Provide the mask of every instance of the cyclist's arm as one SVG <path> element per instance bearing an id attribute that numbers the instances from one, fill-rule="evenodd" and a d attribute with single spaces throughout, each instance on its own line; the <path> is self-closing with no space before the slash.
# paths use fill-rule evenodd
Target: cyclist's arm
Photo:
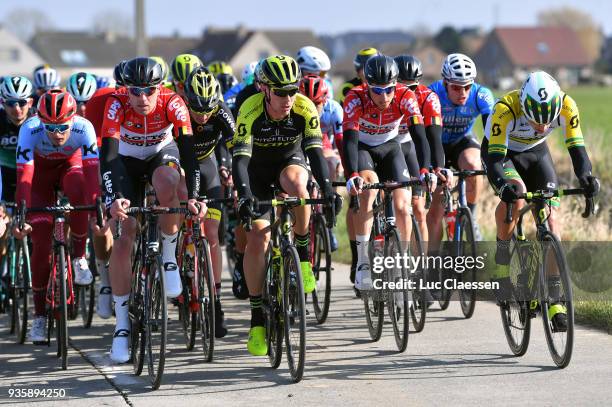
<path id="1" fill-rule="evenodd" d="M 248 168 L 252 152 L 252 147 L 251 122 L 245 119 L 245 114 L 239 114 L 234 135 L 232 141 L 232 173 L 239 198 L 249 198 L 253 197 L 250 187 Z"/>
<path id="2" fill-rule="evenodd" d="M 489 116 L 492 112 L 494 108 L 495 103 L 495 99 L 493 94 L 490 89 L 480 85 L 476 98 L 477 104 L 479 113 L 480 112 L 483 125 L 483 129 L 486 128 L 487 121 Z"/>
<path id="3" fill-rule="evenodd" d="M 105 191 L 105 203 L 108 208 L 121 192 L 122 193 L 119 180 L 126 175 L 125 168 L 121 162 L 119 155 L 120 127 L 124 117 L 123 107 L 120 101 L 113 97 L 109 97 L 106 103 L 104 111 L 104 117 L 101 130 L 102 143 L 100 153 L 100 170 Z"/>
<path id="4" fill-rule="evenodd" d="M 302 108 L 305 121 L 305 127 L 303 135 L 302 148 L 309 158 L 312 171 L 317 182 L 326 195 L 330 194 L 333 191 L 330 183 L 327 162 L 322 152 L 322 135 L 320 127 L 320 123 L 318 113 L 313 103 L 304 97 Z"/>
<path id="5" fill-rule="evenodd" d="M 36 123 L 36 119 L 30 119 L 23 124 L 20 128 L 16 153 L 17 175 L 15 199 L 19 204 L 24 198 L 28 207 L 31 203 L 31 189 L 35 166 L 34 153 L 37 139 L 42 129 L 37 130 Z"/>
<path id="6" fill-rule="evenodd" d="M 98 177 L 99 171 L 99 158 L 97 144 L 96 134 L 92 123 L 85 119 L 84 121 L 82 149 L 82 161 L 86 187 L 86 199 L 88 204 L 94 203 L 99 193 Z"/>
<path id="7" fill-rule="evenodd" d="M 168 101 L 166 108 L 166 115 L 173 125 L 174 135 L 180 156 L 181 165 L 185 173 L 185 178 L 189 199 L 195 199 L 199 196 L 200 176 L 199 168 L 195 152 L 194 140 L 190 118 L 187 107 L 181 96 L 175 95 Z"/>
<path id="8" fill-rule="evenodd" d="M 571 158 L 575 174 L 578 179 L 582 179 L 591 174 L 592 166 L 586 150 L 583 136 L 580 125 L 579 111 L 575 102 L 569 95 L 564 95 L 563 100 L 562 108 L 559 119 L 565 136 L 565 144 Z"/>
<path id="9" fill-rule="evenodd" d="M 342 124 L 343 134 L 343 150 L 346 167 L 345 172 L 347 179 L 357 174 L 359 169 L 358 166 L 358 157 L 359 125 L 359 120 L 363 110 L 360 97 L 353 91 L 349 90 L 344 101 L 344 115 Z"/>
<path id="10" fill-rule="evenodd" d="M 343 121 L 343 111 L 341 106 L 337 101 L 329 100 L 333 107 L 332 110 L 331 120 L 334 137 L 334 145 L 342 157 L 343 137 L 342 123 Z"/>
<path id="11" fill-rule="evenodd" d="M 215 152 L 218 162 L 223 166 L 229 169 L 232 164 L 231 156 L 228 149 L 227 144 L 232 139 L 236 129 L 234 118 L 231 111 L 225 103 L 222 103 L 219 111 L 217 114 L 218 122 L 217 127 L 221 133 L 221 139 L 216 147 Z"/>
<path id="12" fill-rule="evenodd" d="M 485 128 L 485 136 L 489 141 L 487 153 L 488 160 L 487 169 L 488 175 L 494 187 L 498 190 L 506 183 L 503 164 L 507 153 L 508 141 L 508 130 L 509 122 L 515 117 L 508 105 L 504 103 L 497 103 L 491 115 L 491 124 Z"/>
<path id="13" fill-rule="evenodd" d="M 418 161 L 421 165 L 421 173 L 428 172 L 431 162 L 431 153 L 424 126 L 423 117 L 421 114 L 415 94 L 411 90 L 406 89 L 399 102 L 401 111 L 406 118 L 410 134 L 413 138 L 417 155 Z"/>
<path id="14" fill-rule="evenodd" d="M 443 128 L 442 116 L 441 111 L 441 107 L 438 96 L 435 92 L 430 92 L 423 106 L 423 114 L 426 136 L 430 148 L 431 158 L 431 165 L 435 168 L 443 168 L 445 164 L 445 157 L 441 139 Z"/>

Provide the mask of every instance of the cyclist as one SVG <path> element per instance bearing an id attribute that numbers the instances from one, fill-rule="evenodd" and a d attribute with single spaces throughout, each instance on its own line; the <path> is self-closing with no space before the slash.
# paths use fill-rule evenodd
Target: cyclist
<path id="1" fill-rule="evenodd" d="M 561 128 L 576 176 L 588 199 L 592 199 L 599 192 L 599 181 L 591 174 L 592 168 L 581 131 L 578 107 L 572 98 L 561 90 L 555 79 L 544 71 L 531 72 L 520 89 L 509 92 L 497 101 L 486 127 L 482 148 L 482 156 L 490 183 L 498 193 L 501 199 L 496 209 L 495 216 L 497 228 L 497 245 L 495 259 L 497 266 L 494 277 L 501 288 L 495 292 L 500 305 L 504 305 L 512 286 L 509 275 L 509 265 L 510 261 L 509 242 L 516 223 L 519 210 L 525 201 L 517 201 L 513 208 L 513 222 L 505 224 L 507 204 L 516 201 L 521 192 L 558 188 L 558 181 L 551 155 L 545 141 L 554 129 Z M 562 305 L 552 303 L 548 311 L 556 330 L 563 331 L 567 328 L 566 308 Z M 551 232 L 560 237 L 557 213 L 559 200 L 551 200 L 551 210 L 546 213 Z M 561 284 L 558 274 L 547 276 L 548 291 L 553 298 L 558 298 Z"/>
<path id="2" fill-rule="evenodd" d="M 246 64 L 242 72 L 241 78 L 241 82 L 231 87 L 228 91 L 224 93 L 223 97 L 226 104 L 234 111 L 234 106 L 236 101 L 236 97 L 244 88 L 253 83 L 254 79 L 254 72 L 257 65 L 256 61 Z"/>
<path id="3" fill-rule="evenodd" d="M 129 322 L 127 305 L 130 291 L 131 269 L 131 252 L 136 234 L 137 226 L 136 220 L 124 211 L 131 206 L 142 206 L 142 177 L 146 175 L 155 190 L 157 199 L 162 206 L 179 207 L 179 188 L 181 181 L 181 163 L 184 167 L 188 193 L 188 208 L 202 218 L 205 205 L 196 206 L 199 187 L 199 172 L 195 158 L 191 125 L 187 109 L 181 97 L 166 88 L 160 87 L 163 76 L 162 67 L 151 58 L 139 57 L 127 62 L 123 68 L 122 77 L 128 92 L 116 92 L 107 99 L 102 130 L 101 168 L 107 201 L 112 217 L 111 228 L 116 227 L 116 220 L 123 221 L 122 234 L 113 247 L 110 258 L 111 282 L 115 305 L 116 325 L 110 359 L 116 362 L 126 362 L 129 358 L 128 346 Z M 180 220 L 179 215 L 164 215 L 159 218 L 161 233 L 163 263 L 167 296 L 173 298 L 181 294 L 182 288 L 175 253 Z"/>
<path id="4" fill-rule="evenodd" d="M 162 85 L 166 87 L 171 86 L 171 82 L 168 81 L 169 72 L 169 68 L 168 65 L 164 59 L 160 56 L 151 56 L 150 58 L 154 60 L 161 65 L 162 69 L 163 76 Z"/>
<path id="5" fill-rule="evenodd" d="M 328 97 L 333 99 L 333 83 L 326 77 L 327 73 L 331 68 L 331 63 L 327 54 L 322 50 L 313 46 L 305 46 L 300 49 L 297 54 L 296 59 L 300 68 L 303 78 L 307 75 L 312 74 L 324 78 L 328 86 Z"/>
<path id="6" fill-rule="evenodd" d="M 235 129 L 234 119 L 229 109 L 222 100 L 220 85 L 212 74 L 203 67 L 198 67 L 189 75 L 185 85 L 185 94 L 193 126 L 195 153 L 198 160 L 201 176 L 200 195 L 210 198 L 223 198 L 221 183 L 227 185 L 231 184 L 231 176 L 228 168 L 230 159 L 226 144 L 233 136 Z M 213 204 L 208 206 L 204 224 L 206 236 L 210 244 L 211 257 L 215 280 L 215 334 L 218 338 L 226 336 L 227 331 L 224 321 L 224 314 L 221 307 L 221 288 L 222 254 L 218 235 L 221 216 L 221 204 Z M 222 157 L 219 165 L 214 151 L 219 151 Z"/>
<path id="7" fill-rule="evenodd" d="M 423 73 L 421 61 L 412 55 L 400 55 L 395 58 L 399 71 L 398 82 L 404 84 L 415 93 L 424 120 L 425 130 L 431 153 L 431 163 L 435 175 L 434 179 L 439 178 L 441 182 L 446 182 L 445 170 L 441 172 L 445 164 L 444 159 L 444 151 L 441 143 L 442 121 L 440 102 L 436 94 L 427 87 L 419 83 Z M 408 124 L 405 117 L 399 128 L 399 141 L 411 176 L 419 177 L 419 163 L 422 162 L 422 157 L 417 157 L 415 146 L 408 130 Z M 425 200 L 420 190 L 415 188 L 412 196 L 414 213 L 424 243 L 428 241 L 428 232 L 426 220 Z M 436 190 L 435 185 L 432 181 L 432 189 Z"/>
<path id="8" fill-rule="evenodd" d="M 75 98 L 77 105 L 77 114 L 84 117 L 86 109 L 86 102 L 92 98 L 97 89 L 96 78 L 91 74 L 83 72 L 73 74 L 69 79 L 66 90 Z"/>
<path id="9" fill-rule="evenodd" d="M 98 153 L 93 126 L 85 119 L 76 115 L 76 101 L 68 92 L 60 90 L 51 90 L 40 96 L 38 108 L 38 115 L 27 120 L 20 129 L 17 151 L 17 185 L 16 198 L 19 203 L 24 198 L 28 206 L 45 206 L 54 204 L 54 189 L 58 184 L 73 205 L 84 205 L 93 203 L 98 193 Z M 13 232 L 16 238 L 20 239 L 32 232 L 32 284 L 35 314 L 29 338 L 35 343 L 45 341 L 47 337 L 45 312 L 47 283 L 49 276 L 49 255 L 51 251 L 51 240 L 53 228 L 53 221 L 50 215 L 34 214 L 28 216 L 28 222 L 22 230 L 15 226 Z M 87 212 L 74 212 L 70 217 L 73 258 L 74 283 L 80 285 L 89 285 L 93 279 L 85 255 L 85 247 L 87 236 Z"/>
<path id="10" fill-rule="evenodd" d="M 174 91 L 182 97 L 184 97 L 184 82 L 189 74 L 196 68 L 203 65 L 202 61 L 197 56 L 190 54 L 178 54 L 171 63 L 172 82 L 169 88 Z M 162 68 L 162 79 L 163 77 L 163 66 Z"/>
<path id="11" fill-rule="evenodd" d="M 242 105 L 249 97 L 254 95 L 260 92 L 259 85 L 259 80 L 257 76 L 258 72 L 258 66 L 266 59 L 263 59 L 258 62 L 253 75 L 253 82 L 242 89 L 236 96 L 234 106 L 232 111 L 235 117 L 237 118 L 238 112 Z"/>
<path id="12" fill-rule="evenodd" d="M 307 97 L 314 103 L 319 115 L 320 125 L 322 133 L 323 154 L 327 162 L 330 178 L 333 182 L 342 170 L 338 152 L 334 150 L 334 146 L 339 146 L 342 142 L 342 129 L 343 113 L 342 108 L 339 103 L 329 97 L 329 89 L 326 81 L 318 75 L 308 74 L 300 81 L 300 93 Z M 332 252 L 337 250 L 338 244 L 337 240 L 332 228 L 329 228 L 330 243 Z"/>
<path id="13" fill-rule="evenodd" d="M 489 89 L 475 82 L 477 73 L 475 63 L 466 55 L 455 53 L 447 56 L 442 67 L 441 74 L 443 79 L 435 82 L 428 87 L 438 95 L 441 103 L 443 123 L 442 141 L 446 160 L 452 167 L 461 170 L 481 170 L 480 151 L 480 144 L 472 133 L 472 128 L 477 117 L 481 116 L 484 129 L 487 119 L 492 110 L 494 102 L 494 96 Z M 435 252 L 438 248 L 442 233 L 442 219 L 444 211 L 441 188 L 433 198 L 431 207 L 427 215 L 427 220 L 430 238 L 430 246 Z M 481 177 L 469 177 L 466 181 L 466 196 L 467 204 L 474 218 L 475 240 L 482 240 L 476 216 L 476 206 L 482 183 Z"/>
<path id="14" fill-rule="evenodd" d="M 207 68 L 210 72 L 217 80 L 221 87 L 222 94 L 224 94 L 237 84 L 237 80 L 233 74 L 233 70 L 230 65 L 223 61 L 214 61 L 207 66 Z"/>
<path id="15" fill-rule="evenodd" d="M 57 71 L 49 66 L 47 63 L 36 68 L 33 73 L 34 87 L 37 97 L 39 97 L 48 90 L 60 88 L 59 87 L 61 79 Z"/>
<path id="16" fill-rule="evenodd" d="M 274 194 L 269 184 L 275 183 L 291 196 L 308 197 L 307 184 L 309 176 L 305 160 L 304 153 L 308 156 L 314 174 L 326 200 L 335 201 L 335 196 L 328 175 L 326 162 L 321 152 L 321 133 L 316 108 L 309 99 L 298 93 L 299 79 L 299 69 L 295 60 L 288 56 L 278 55 L 269 57 L 259 64 L 257 76 L 260 83 L 261 92 L 247 99 L 240 109 L 233 141 L 233 172 L 239 198 L 238 209 L 241 219 L 254 219 L 251 230 L 247 232 L 247 242 L 244 260 L 244 267 L 251 304 L 251 326 L 247 347 L 250 353 L 257 356 L 267 355 L 267 349 L 261 296 L 264 279 L 264 254 L 270 238 L 269 218 L 271 207 L 255 216 L 255 199 L 272 199 Z M 315 287 L 315 279 L 309 259 L 309 234 L 308 230 L 310 207 L 304 206 L 295 209 L 294 235 L 296 247 L 299 255 L 305 293 L 311 293 Z"/>
<path id="17" fill-rule="evenodd" d="M 104 76 L 94 75 L 96 80 L 96 88 L 99 89 L 109 87 L 111 86 L 110 78 L 106 76 Z"/>
<path id="18" fill-rule="evenodd" d="M 399 71 L 396 63 L 391 57 L 380 54 L 369 58 L 364 66 L 364 76 L 367 84 L 355 87 L 349 91 L 344 102 L 344 112 L 343 131 L 345 171 L 347 182 L 347 191 L 353 195 L 361 194 L 360 207 L 354 221 L 357 249 L 357 262 L 355 284 L 357 290 L 372 290 L 372 283 L 367 248 L 372 224 L 371 209 L 376 194 L 375 190 L 361 191 L 362 182 L 395 181 L 409 181 L 409 175 L 406 163 L 400 146 L 397 140 L 400 123 L 404 117 L 408 117 L 409 131 L 420 143 L 415 143 L 423 160 L 419 174 L 423 177 L 428 173 L 430 152 L 423 125 L 423 121 L 415 94 L 405 86 L 397 83 Z M 401 188 L 393 191 L 393 198 L 396 220 L 402 242 L 410 241 L 411 223 L 409 208 L 411 199 L 409 190 Z"/>

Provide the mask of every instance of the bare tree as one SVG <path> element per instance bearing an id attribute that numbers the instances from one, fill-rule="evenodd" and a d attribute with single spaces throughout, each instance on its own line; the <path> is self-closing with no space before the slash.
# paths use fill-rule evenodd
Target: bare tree
<path id="1" fill-rule="evenodd" d="M 37 31 L 54 29 L 54 26 L 52 22 L 46 14 L 40 10 L 28 8 L 16 8 L 7 14 L 2 24 L 11 32 L 23 41 L 28 42 L 34 35 Z"/>
<path id="2" fill-rule="evenodd" d="M 120 36 L 133 37 L 134 31 L 134 25 L 132 16 L 113 10 L 106 10 L 98 13 L 93 16 L 91 25 L 94 33 L 105 33 L 109 32 Z"/>
<path id="3" fill-rule="evenodd" d="M 539 24 L 547 26 L 562 26 L 569 27 L 577 33 L 582 44 L 587 54 L 592 61 L 597 60 L 600 56 L 602 46 L 604 38 L 601 29 L 589 13 L 570 7 L 566 6 L 539 12 L 537 18 Z"/>

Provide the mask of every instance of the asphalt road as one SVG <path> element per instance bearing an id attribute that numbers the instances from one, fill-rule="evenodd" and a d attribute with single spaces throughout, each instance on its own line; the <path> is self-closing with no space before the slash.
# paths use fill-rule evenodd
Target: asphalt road
<path id="1" fill-rule="evenodd" d="M 562 370 L 555 367 L 549 355 L 540 320 L 534 320 L 531 343 L 527 354 L 520 358 L 512 357 L 505 339 L 497 307 L 492 303 L 480 302 L 471 320 L 464 320 L 458 305 L 454 302 L 447 311 L 431 310 L 424 332 L 411 334 L 406 352 L 398 355 L 390 324 L 386 324 L 382 339 L 375 343 L 371 342 L 366 328 L 362 302 L 354 297 L 348 278 L 348 267 L 336 264 L 333 281 L 332 302 L 329 318 L 323 326 L 317 326 L 313 318 L 309 321 L 307 359 L 304 380 L 296 385 L 291 382 L 285 359 L 277 370 L 270 369 L 266 357 L 251 357 L 246 350 L 249 312 L 248 302 L 234 299 L 227 280 L 223 291 L 229 335 L 216 342 L 214 363 L 204 363 L 200 344 L 191 352 L 186 352 L 175 309 L 171 314 L 169 350 L 162 385 L 157 391 L 150 390 L 146 376 L 136 377 L 131 374 L 131 365 L 113 365 L 108 356 L 114 322 L 95 318 L 92 329 L 84 330 L 76 320 L 70 327 L 69 369 L 62 372 L 55 357 L 55 348 L 15 344 L 8 334 L 6 315 L 0 316 L 0 404 L 14 405 L 59 406 L 152 406 L 305 405 L 451 405 L 556 405 L 609 405 L 612 398 L 612 336 L 586 327 L 577 327 L 574 354 L 570 366 Z M 17 390 L 42 389 L 64 389 L 65 398 L 16 398 Z"/>

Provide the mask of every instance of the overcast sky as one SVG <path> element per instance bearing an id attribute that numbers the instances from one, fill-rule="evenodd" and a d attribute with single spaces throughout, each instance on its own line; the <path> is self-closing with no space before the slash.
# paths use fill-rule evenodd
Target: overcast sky
<path id="1" fill-rule="evenodd" d="M 265 0 L 228 0 L 224 1 L 196 0 L 146 0 L 147 35 L 169 35 L 176 31 L 188 36 L 199 36 L 205 26 L 211 25 L 228 27 L 242 23 L 251 28 L 312 28 L 317 34 L 334 33 L 350 30 L 412 29 L 416 24 L 428 25 L 433 33 L 448 23 L 457 27 L 480 26 L 488 30 L 494 25 L 532 25 L 536 23 L 536 16 L 539 11 L 566 5 L 574 7 L 591 14 L 602 27 L 607 35 L 612 35 L 612 1 L 596 0 L 565 1 L 559 0 L 513 0 L 509 1 L 491 0 L 456 1 L 424 0 L 388 0 L 384 1 L 370 0 L 296 0 L 291 3 L 286 0 L 273 1 Z M 49 16 L 56 28 L 68 30 L 87 30 L 91 25 L 92 18 L 99 12 L 114 10 L 127 16 L 133 16 L 133 0 L 104 0 L 100 1 L 74 0 L 0 0 L 0 22 L 15 8 L 29 8 L 41 10 Z"/>

